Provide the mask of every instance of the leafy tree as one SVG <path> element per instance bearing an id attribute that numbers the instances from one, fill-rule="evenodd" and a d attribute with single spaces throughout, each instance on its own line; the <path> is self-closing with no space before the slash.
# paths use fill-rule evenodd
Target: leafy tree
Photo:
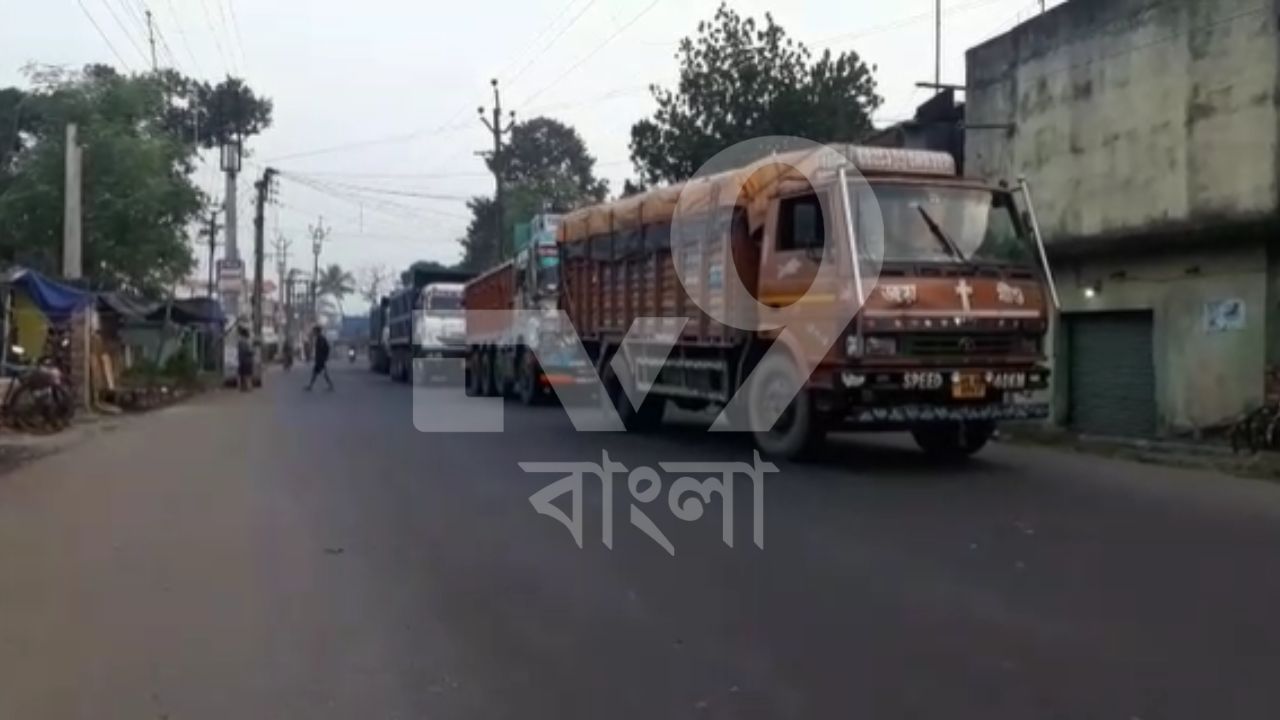
<path id="1" fill-rule="evenodd" d="M 400 274 L 400 281 L 401 287 L 409 287 L 413 285 L 413 279 L 416 272 L 421 271 L 446 271 L 452 269 L 436 261 L 425 261 L 421 260 L 415 262 L 408 268 Z"/>
<path id="2" fill-rule="evenodd" d="M 128 289 L 155 297 L 186 276 L 195 263 L 185 236 L 188 225 L 200 212 L 207 198 L 189 179 L 198 145 L 208 145 L 221 120 L 215 119 L 201 130 L 201 139 L 183 121 L 204 86 L 171 71 L 125 77 L 106 65 L 90 65 L 78 71 L 55 67 L 27 67 L 30 89 L 0 88 L 0 260 L 23 265 L 54 275 L 60 272 L 65 141 L 65 124 L 76 122 L 83 151 L 82 204 L 84 274 L 95 288 Z M 239 81 L 222 83 L 252 99 L 250 113 L 244 116 L 244 136 L 261 130 L 270 120 L 270 102 L 256 98 Z"/>
<path id="3" fill-rule="evenodd" d="M 516 223 L 528 221 L 533 215 L 543 212 L 564 212 L 584 204 L 603 200 L 608 191 L 607 183 L 594 175 L 595 158 L 588 153 L 584 142 L 574 128 L 551 118 L 539 117 L 514 125 L 510 140 L 499 157 L 487 159 L 490 169 L 499 171 L 504 181 L 504 201 L 501 237 L 495 237 L 496 203 L 489 197 L 474 197 L 468 203 L 472 218 L 465 237 L 458 240 L 465 250 L 461 267 L 479 271 L 494 265 L 507 255 Z"/>
<path id="4" fill-rule="evenodd" d="M 853 50 L 834 57 L 828 49 L 817 60 L 804 45 L 791 39 L 767 12 L 763 26 L 722 4 L 711 21 L 698 23 L 697 37 L 682 39 L 676 56 L 681 63 L 680 78 L 675 91 L 651 86 L 658 108 L 653 117 L 634 123 L 631 132 L 631 158 L 643 183 L 676 182 L 690 177 L 718 152 L 739 142 L 764 136 L 792 136 L 820 142 L 855 141 L 872 130 L 871 115 L 881 102 L 872 73 L 875 68 L 867 66 Z M 785 149 L 785 144 L 761 152 Z M 745 162 L 757 158 L 735 158 Z"/>
<path id="5" fill-rule="evenodd" d="M 356 291 L 356 281 L 352 274 L 337 264 L 330 264 L 322 270 L 317 281 L 317 295 L 331 297 L 336 304 L 340 314 L 345 315 L 343 304 L 344 298 Z"/>

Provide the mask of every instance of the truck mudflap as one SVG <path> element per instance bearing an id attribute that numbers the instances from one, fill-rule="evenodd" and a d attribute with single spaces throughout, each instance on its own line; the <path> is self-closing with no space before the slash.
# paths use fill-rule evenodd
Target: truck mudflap
<path id="1" fill-rule="evenodd" d="M 883 407 L 855 408 L 845 416 L 844 423 L 854 426 L 898 424 L 908 426 L 920 423 L 954 421 L 997 421 L 1034 420 L 1048 418 L 1050 410 L 1048 403 L 994 403 L 978 405 L 908 404 Z"/>

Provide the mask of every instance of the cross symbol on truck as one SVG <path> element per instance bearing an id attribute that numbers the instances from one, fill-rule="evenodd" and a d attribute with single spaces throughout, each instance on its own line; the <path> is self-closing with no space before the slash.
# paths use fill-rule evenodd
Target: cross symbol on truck
<path id="1" fill-rule="evenodd" d="M 974 290 L 973 286 L 969 285 L 966 280 L 962 278 L 955 287 L 954 292 L 960 297 L 963 309 L 966 312 L 971 311 L 971 303 L 970 299 Z"/>

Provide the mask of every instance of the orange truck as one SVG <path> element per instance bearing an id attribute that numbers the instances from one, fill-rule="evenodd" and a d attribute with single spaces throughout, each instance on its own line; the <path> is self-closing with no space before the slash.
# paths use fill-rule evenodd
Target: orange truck
<path id="1" fill-rule="evenodd" d="M 923 451 L 942 456 L 968 456 L 986 444 L 1000 420 L 1045 418 L 1049 406 L 1039 398 L 1049 381 L 1044 342 L 1057 298 L 1025 182 L 1014 189 L 959 177 L 950 155 L 916 150 L 841 146 L 780 154 L 746 167 L 571 212 L 560 223 L 561 301 L 600 376 L 604 390 L 629 429 L 642 430 L 659 423 L 669 402 L 686 409 L 725 407 L 724 419 L 750 427 L 761 450 L 784 459 L 805 456 L 834 430 L 910 431 Z M 670 347 L 670 331 L 656 353 L 637 352 L 646 335 L 626 336 L 638 318 L 676 318 L 684 323 Z"/>

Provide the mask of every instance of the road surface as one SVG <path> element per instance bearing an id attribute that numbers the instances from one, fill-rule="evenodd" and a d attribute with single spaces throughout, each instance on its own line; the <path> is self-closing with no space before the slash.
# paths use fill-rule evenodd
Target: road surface
<path id="1" fill-rule="evenodd" d="M 585 491 L 583 547 L 554 518 L 534 512 L 529 497 L 557 478 L 523 473 L 518 461 L 600 461 L 602 448 L 628 467 L 684 460 L 751 460 L 749 444 L 683 424 L 651 437 L 572 433 L 559 410 L 508 406 L 504 435 L 423 434 L 414 428 L 409 390 L 344 367 L 335 394 L 301 392 L 302 373 L 269 376 L 266 390 L 246 396 L 226 392 L 122 423 L 66 451 L 0 477 L 0 718 L 906 718 L 1275 718 L 1280 704 L 1280 486 L 1037 449 L 996 446 L 961 471 L 939 471 L 898 439 L 842 442 L 816 466 L 785 465 L 764 484 L 764 549 L 752 544 L 750 493 L 738 493 L 734 548 L 724 545 L 717 504 L 696 522 L 677 519 L 663 501 L 640 505 L 621 481 L 613 499 L 613 549 L 604 547 L 599 489 Z M 670 541 L 674 556 L 630 523 L 630 506 L 641 508 Z"/>

